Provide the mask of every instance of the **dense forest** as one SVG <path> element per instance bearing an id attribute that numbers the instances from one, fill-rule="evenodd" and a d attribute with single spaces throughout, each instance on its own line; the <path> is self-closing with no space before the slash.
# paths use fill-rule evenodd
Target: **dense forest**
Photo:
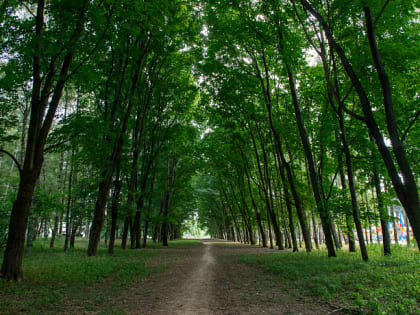
<path id="1" fill-rule="evenodd" d="M 419 67 L 420 46 L 419 1 L 407 0 L 293 0 L 211 1 L 189 0 L 90 0 L 4 0 L 0 5 L 0 246 L 4 253 L 1 270 L 2 279 L 23 280 L 22 259 L 37 238 L 48 238 L 50 248 L 56 247 L 57 239 L 64 239 L 64 251 L 70 250 L 81 237 L 88 239 L 87 256 L 97 256 L 99 244 L 105 243 L 110 255 L 117 246 L 127 250 L 147 247 L 147 238 L 168 246 L 168 240 L 181 238 L 193 220 L 212 237 L 267 247 L 309 252 L 319 250 L 331 258 L 341 250 L 359 252 L 364 262 L 370 259 L 367 244 L 380 243 L 385 255 L 391 255 L 391 244 L 400 242 L 420 250 L 420 123 Z"/>

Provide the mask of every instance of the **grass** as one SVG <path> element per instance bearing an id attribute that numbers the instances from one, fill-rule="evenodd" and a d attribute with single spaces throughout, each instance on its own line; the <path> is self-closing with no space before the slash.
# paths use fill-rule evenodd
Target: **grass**
<path id="1" fill-rule="evenodd" d="M 165 268 L 160 263 L 166 256 L 165 251 L 158 251 L 157 248 L 163 248 L 160 244 L 149 243 L 147 250 L 122 250 L 116 245 L 114 256 L 110 256 L 101 244 L 96 257 L 86 257 L 87 240 L 77 239 L 75 248 L 63 253 L 63 241 L 58 240 L 55 248 L 49 249 L 49 239 L 35 241 L 32 251 L 25 254 L 23 261 L 23 269 L 25 281 L 16 283 L 0 280 L 0 313 L 10 313 L 25 312 L 37 314 L 50 312 L 54 313 L 67 312 L 71 307 L 71 312 L 78 313 L 95 310 L 100 304 L 104 304 L 110 297 L 153 272 L 161 272 Z M 182 240 L 169 242 L 169 248 L 183 248 L 198 245 L 200 241 L 190 240 Z M 157 261 L 157 264 L 148 264 L 147 261 Z"/>
<path id="2" fill-rule="evenodd" d="M 240 258 L 242 262 L 258 265 L 266 271 L 276 274 L 285 285 L 284 289 L 294 290 L 296 294 L 306 294 L 318 297 L 335 305 L 341 305 L 344 311 L 355 313 L 386 314 L 420 314 L 420 255 L 416 250 L 398 246 L 392 246 L 392 256 L 386 257 L 382 256 L 382 248 L 377 245 L 368 246 L 369 254 L 369 262 L 366 263 L 362 261 L 359 253 L 350 253 L 339 250 L 337 258 L 328 258 L 325 251 L 314 251 L 310 253 L 301 252 L 297 253 L 287 252 L 264 255 L 245 255 Z"/>

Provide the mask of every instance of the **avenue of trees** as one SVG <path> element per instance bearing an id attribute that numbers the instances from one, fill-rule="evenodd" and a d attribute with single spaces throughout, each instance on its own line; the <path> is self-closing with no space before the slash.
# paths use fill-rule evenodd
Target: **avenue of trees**
<path id="1" fill-rule="evenodd" d="M 385 254 L 390 254 L 389 215 L 388 208 L 394 199 L 398 199 L 404 209 L 417 240 L 419 211 L 418 191 L 419 155 L 419 132 L 416 123 L 419 113 L 419 96 L 415 86 L 418 62 L 416 54 L 418 34 L 417 12 L 412 1 L 364 1 L 345 4 L 341 1 L 301 1 L 227 2 L 221 1 L 208 5 L 205 24 L 209 34 L 206 39 L 207 50 L 201 63 L 206 83 L 203 88 L 209 100 L 207 108 L 211 133 L 207 135 L 205 154 L 210 166 L 205 174 L 213 190 L 208 192 L 201 208 L 215 234 L 254 243 L 253 231 L 257 231 L 264 247 L 272 237 L 279 248 L 290 247 L 298 251 L 297 234 L 308 252 L 312 249 L 311 234 L 317 248 L 320 240 L 317 232 L 320 225 L 329 256 L 335 256 L 344 235 L 351 251 L 355 251 L 355 233 L 363 259 L 369 260 L 363 227 L 381 226 Z"/>
<path id="2" fill-rule="evenodd" d="M 391 239 L 388 224 L 394 221 L 393 208 L 400 205 L 411 228 L 406 241 L 420 248 L 420 208 L 418 184 L 420 171 L 419 82 L 419 1 L 261 0 L 250 1 L 148 0 L 46 0 L 28 1 L 6 0 L 0 6 L 0 244 L 4 253 L 0 277 L 18 281 L 23 279 L 22 262 L 24 252 L 37 237 L 49 237 L 51 248 L 58 237 L 65 239 L 64 250 L 73 247 L 76 236 L 89 237 L 87 255 L 95 256 L 102 240 L 112 255 L 117 238 L 123 249 L 145 248 L 147 237 L 168 246 L 168 239 L 181 238 L 185 220 L 198 217 L 201 225 L 213 237 L 297 251 L 303 246 L 307 252 L 324 247 L 332 258 L 345 244 L 351 252 L 359 250 L 364 261 L 368 260 L 367 243 L 373 243 L 372 228 L 376 226 L 385 256 L 391 254 Z"/>

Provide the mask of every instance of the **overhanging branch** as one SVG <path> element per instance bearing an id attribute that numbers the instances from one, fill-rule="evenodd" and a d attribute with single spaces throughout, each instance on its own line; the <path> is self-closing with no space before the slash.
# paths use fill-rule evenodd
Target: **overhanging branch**
<path id="1" fill-rule="evenodd" d="M 3 149 L 0 149 L 0 152 L 3 153 L 7 155 L 13 160 L 17 167 L 19 171 L 20 176 L 22 176 L 22 172 L 23 172 L 20 164 L 13 154 L 12 154 L 9 152 Z"/>
<path id="2" fill-rule="evenodd" d="M 44 152 L 50 151 L 49 150 L 59 146 L 68 142 L 77 137 L 80 133 L 77 133 L 75 134 L 69 138 L 52 145 L 51 145 L 44 149 Z"/>
<path id="3" fill-rule="evenodd" d="M 409 131 L 416 121 L 420 114 L 420 110 L 418 110 L 415 115 L 413 119 L 410 122 L 408 126 L 404 132 L 401 138 L 401 142 L 404 142 L 405 138 L 407 135 Z"/>

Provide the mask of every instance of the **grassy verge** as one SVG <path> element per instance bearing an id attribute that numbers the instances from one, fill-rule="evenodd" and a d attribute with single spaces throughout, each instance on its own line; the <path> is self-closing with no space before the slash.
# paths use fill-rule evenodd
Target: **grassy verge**
<path id="1" fill-rule="evenodd" d="M 97 257 L 86 257 L 87 240 L 77 240 L 75 248 L 64 253 L 62 241 L 58 240 L 55 248 L 50 250 L 48 240 L 41 240 L 35 242 L 31 252 L 25 254 L 23 262 L 23 269 L 25 281 L 19 283 L 7 282 L 0 280 L 0 313 L 11 313 L 26 312 L 35 314 L 48 313 L 81 313 L 94 310 L 122 289 L 130 286 L 133 282 L 141 279 L 153 272 L 162 272 L 164 267 L 159 264 L 147 264 L 149 260 L 160 262 L 166 251 L 156 251 L 163 246 L 157 244 L 148 244 L 150 249 L 143 250 L 121 250 L 117 245 L 114 255 L 110 256 L 101 244 Z M 197 245 L 200 241 L 171 241 L 168 248 L 184 248 Z"/>
<path id="2" fill-rule="evenodd" d="M 383 257 L 380 246 L 369 246 L 370 259 L 368 263 L 361 262 L 360 254 L 338 251 L 338 258 L 328 258 L 325 251 L 315 251 L 311 253 L 279 253 L 264 255 L 247 255 L 241 256 L 241 261 L 246 263 L 260 265 L 264 270 L 278 275 L 281 282 L 285 285 L 284 289 L 291 289 L 297 294 L 306 294 L 319 297 L 333 304 L 344 306 L 343 310 L 350 312 L 381 314 L 420 314 L 420 256 L 416 250 L 397 246 L 392 247 L 392 257 Z"/>

